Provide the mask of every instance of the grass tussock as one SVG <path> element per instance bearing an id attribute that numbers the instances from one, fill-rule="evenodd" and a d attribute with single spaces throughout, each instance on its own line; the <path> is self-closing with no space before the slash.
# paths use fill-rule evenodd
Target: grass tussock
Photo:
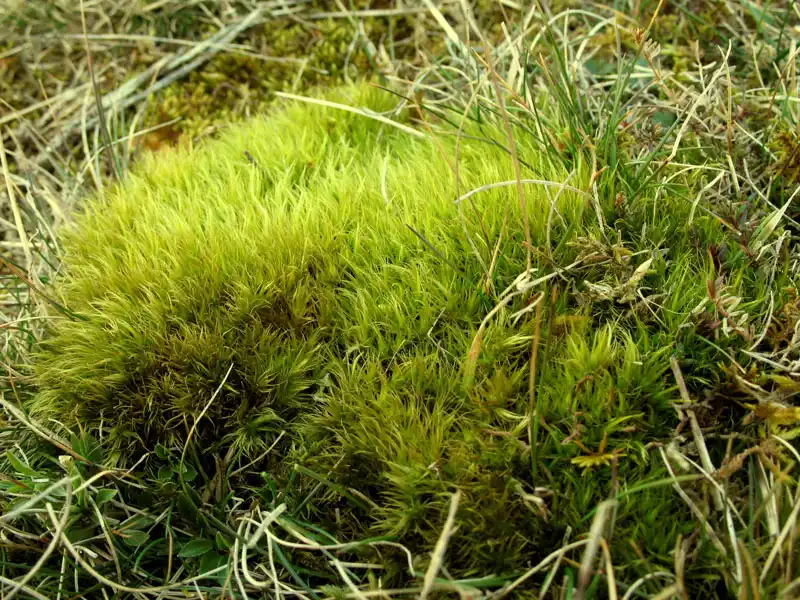
<path id="1" fill-rule="evenodd" d="M 594 598 L 792 597 L 798 588 L 797 375 L 796 153 L 797 89 L 794 5 L 640 3 L 624 12 L 595 8 L 488 6 L 481 20 L 468 8 L 427 3 L 419 14 L 400 6 L 337 7 L 350 24 L 367 60 L 379 83 L 344 86 L 305 98 L 278 93 L 280 108 L 228 127 L 212 140 L 136 157 L 136 169 L 87 198 L 48 248 L 22 236 L 32 216 L 19 214 L 20 178 L 3 162 L 20 260 L 4 261 L 23 310 L 46 318 L 44 329 L 28 332 L 28 312 L 10 323 L 8 393 L 3 398 L 4 500 L 1 584 L 30 595 L 197 594 L 203 597 L 561 597 Z M 373 9 L 416 38 L 438 26 L 437 56 L 409 65 L 387 45 L 373 46 L 360 20 Z M 113 151 L 90 160 L 96 178 L 121 166 Z M 177 85 L 164 94 L 168 105 L 185 92 Z"/>

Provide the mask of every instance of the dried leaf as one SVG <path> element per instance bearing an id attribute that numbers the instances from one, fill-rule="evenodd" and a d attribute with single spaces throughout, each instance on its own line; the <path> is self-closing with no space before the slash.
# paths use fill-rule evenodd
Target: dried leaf
<path id="1" fill-rule="evenodd" d="M 620 286 L 620 300 L 627 303 L 634 302 L 641 282 L 648 272 L 654 258 L 650 258 L 640 265 L 635 271 L 628 281 L 624 285 Z"/>
<path id="2" fill-rule="evenodd" d="M 473 380 L 476 368 L 477 360 L 480 354 L 485 329 L 481 328 L 477 333 L 471 345 L 464 367 L 464 381 L 469 385 Z"/>
<path id="3" fill-rule="evenodd" d="M 647 260 L 638 267 L 626 285 L 635 285 L 639 283 L 644 277 L 647 273 L 653 261 L 652 257 Z"/>
<path id="4" fill-rule="evenodd" d="M 761 248 L 769 237 L 776 229 L 792 201 L 792 197 L 779 209 L 777 209 L 767 218 L 759 226 L 753 237 L 751 244 L 751 250 L 756 251 Z"/>

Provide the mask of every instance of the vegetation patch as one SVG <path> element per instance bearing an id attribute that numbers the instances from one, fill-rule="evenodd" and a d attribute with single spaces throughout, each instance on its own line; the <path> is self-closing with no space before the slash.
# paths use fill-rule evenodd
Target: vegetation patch
<path id="1" fill-rule="evenodd" d="M 157 155 L 108 196 L 87 204 L 87 213 L 65 239 L 67 274 L 60 283 L 58 299 L 75 317 L 56 322 L 36 361 L 38 393 L 29 405 L 34 418 L 79 424 L 102 440 L 119 467 L 159 444 L 180 451 L 192 439 L 208 461 L 200 467 L 212 477 L 217 459 L 250 462 L 269 449 L 270 475 L 283 487 L 299 460 L 341 487 L 368 485 L 385 509 L 358 514 L 338 525 L 349 533 L 374 531 L 401 536 L 416 532 L 432 550 L 447 511 L 448 495 L 460 481 L 472 488 L 471 510 L 481 523 L 462 528 L 467 536 L 491 535 L 513 556 L 539 545 L 536 522 L 542 517 L 522 500 L 536 487 L 520 475 L 529 469 L 530 446 L 506 430 L 524 419 L 531 327 L 500 320 L 479 335 L 472 366 L 461 366 L 493 301 L 483 289 L 481 264 L 490 264 L 492 250 L 479 237 L 496 238 L 509 221 L 522 222 L 511 186 L 485 192 L 471 202 L 482 223 L 461 222 L 453 184 L 443 185 L 455 138 L 441 138 L 438 145 L 392 129 L 365 116 L 299 106 L 280 115 L 242 125 L 200 150 Z M 514 172 L 502 150 L 478 140 L 461 144 L 461 184 L 471 189 L 488 179 L 507 182 Z M 606 372 L 620 352 L 609 328 L 587 346 L 576 331 L 571 339 L 575 373 L 594 362 L 606 393 L 617 375 Z M 586 200 L 578 188 L 557 184 L 565 175 L 561 167 L 536 158 L 529 142 L 519 149 L 533 161 L 529 167 L 565 192 L 552 208 L 579 224 Z M 507 248 L 488 280 L 491 287 L 506 288 L 525 266 L 519 231 L 506 231 Z M 393 96 L 367 88 L 342 93 L 332 98 L 376 112 L 394 108 Z M 534 187 L 527 195 L 530 214 L 544 216 L 551 208 L 546 194 Z M 531 532 L 518 539 L 498 534 L 514 524 L 499 516 L 516 512 Z M 503 302 L 513 311 L 524 311 L 532 294 L 515 293 Z M 469 556 L 467 565 L 494 564 L 503 553 L 481 549 L 482 559 Z M 530 232 L 537 240 L 546 237 L 547 219 L 535 218 Z M 575 406 L 557 400 L 551 416 L 563 420 Z M 486 124 L 474 136 L 496 135 L 498 128 Z M 598 408 L 596 426 L 615 410 Z M 326 503 L 343 501 L 332 489 Z M 549 233 L 558 237 L 567 224 L 559 224 Z M 483 248 L 472 256 L 469 239 Z M 565 245 L 564 252 L 574 261 L 576 250 Z"/>
<path id="2" fill-rule="evenodd" d="M 131 116 L 97 114 L 96 151 L 76 178 L 91 174 L 97 187 L 53 234 L 54 194 L 21 194 L 30 184 L 3 161 L 15 258 L 3 261 L 9 296 L 23 309 L 8 325 L 9 377 L 3 400 L 3 505 L 0 584 L 35 597 L 198 593 L 202 596 L 412 597 L 792 597 L 797 589 L 798 429 L 797 156 L 796 51 L 784 38 L 797 28 L 793 5 L 639 3 L 627 11 L 565 6 L 518 8 L 490 3 L 481 19 L 464 3 L 452 7 L 428 1 L 420 13 L 392 3 L 313 10 L 321 25 L 276 33 L 246 10 L 217 33 L 257 28 L 273 51 L 304 62 L 292 83 L 250 55 L 220 55 L 138 106 L 172 137 L 210 137 L 196 144 L 147 143 L 159 152 L 125 154 L 103 129 Z M 405 62 L 397 38 L 418 37 L 436 25 L 435 54 Z M 349 66 L 372 75 L 361 83 L 312 92 L 350 78 Z M 25 235 L 29 223 L 40 224 L 38 237 Z"/>

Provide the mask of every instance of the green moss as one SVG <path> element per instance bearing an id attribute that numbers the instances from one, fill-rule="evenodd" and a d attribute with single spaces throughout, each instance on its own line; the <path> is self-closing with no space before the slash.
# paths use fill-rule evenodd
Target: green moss
<path id="1" fill-rule="evenodd" d="M 775 141 L 771 144 L 772 149 L 777 155 L 777 159 L 770 169 L 773 173 L 781 178 L 791 185 L 795 185 L 800 183 L 800 135 L 795 131 L 784 130 L 777 133 L 775 137 Z"/>
<path id="2" fill-rule="evenodd" d="M 56 321 L 35 362 L 38 393 L 28 405 L 33 417 L 81 427 L 104 439 L 111 461 L 123 467 L 158 445 L 197 457 L 197 471 L 213 472 L 215 456 L 248 463 L 270 449 L 260 466 L 273 485 L 294 490 L 281 497 L 300 520 L 322 527 L 339 540 L 389 534 L 425 557 L 438 540 L 453 491 L 463 493 L 447 568 L 456 577 L 517 572 L 561 543 L 567 527 L 586 530 L 594 506 L 614 492 L 664 478 L 664 470 L 646 448 L 668 438 L 676 422 L 669 355 L 684 356 L 689 386 L 713 380 L 719 351 L 734 351 L 747 342 L 728 330 L 719 331 L 712 347 L 702 338 L 703 310 L 716 315 L 707 300 L 708 246 L 724 236 L 717 220 L 696 214 L 691 232 L 684 227 L 692 209 L 678 186 L 661 198 L 628 205 L 613 193 L 597 197 L 603 228 L 585 196 L 569 191 L 559 195 L 557 219 L 548 219 L 551 203 L 542 186 L 525 186 L 536 276 L 570 264 L 544 297 L 534 414 L 528 388 L 536 311 L 526 309 L 539 288 L 518 295 L 480 331 L 482 322 L 526 266 L 520 202 L 513 185 L 482 191 L 460 218 L 448 160 L 456 152 L 453 135 L 424 141 L 364 116 L 302 105 L 231 127 L 222 137 L 195 150 L 172 150 L 148 157 L 124 183 L 89 204 L 65 240 L 66 274 L 57 288 L 59 300 L 77 316 Z M 621 499 L 611 553 L 637 577 L 642 552 L 649 566 L 668 563 L 678 535 L 691 535 L 695 521 L 667 487 L 659 484 Z M 514 178 L 514 167 L 501 147 L 485 139 L 503 140 L 501 124 L 469 124 L 459 150 L 460 191 Z M 524 177 L 564 182 L 568 174 L 521 128 L 516 133 Z M 726 294 L 756 295 L 768 277 L 731 253 Z M 364 85 L 332 92 L 332 100 L 387 111 L 395 99 Z M 587 163 L 576 153 L 571 184 L 585 190 L 590 182 Z M 249 480 L 232 478 L 228 483 L 238 495 L 264 497 Z M 485 268 L 503 231 L 503 241 L 488 289 Z M 556 106 L 542 105 L 553 127 L 564 126 Z M 163 468 L 163 460 L 151 454 L 149 469 Z M 404 576 L 403 558 L 397 558 L 397 580 Z"/>
<path id="3" fill-rule="evenodd" d="M 108 432 L 121 450 L 150 445 L 156 440 L 180 444 L 186 433 L 180 419 L 201 409 L 232 361 L 237 367 L 234 378 L 208 416 L 227 433 L 234 433 L 264 406 L 264 415 L 291 419 L 274 405 L 274 398 L 311 398 L 324 374 L 321 365 L 332 356 L 364 352 L 381 361 L 391 361 L 422 348 L 447 348 L 451 357 L 464 354 L 476 325 L 493 302 L 476 290 L 476 261 L 457 223 L 457 209 L 447 188 L 439 184 L 445 163 L 434 146 L 378 126 L 365 117 L 333 115 L 330 111 L 296 108 L 278 117 L 253 121 L 231 130 L 222 140 L 194 153 L 182 151 L 151 157 L 129 181 L 106 198 L 90 203 L 76 230 L 67 236 L 69 275 L 60 287 L 64 303 L 90 320 L 60 322 L 40 363 L 41 394 L 34 407 L 42 411 L 72 412 L 81 422 L 115 413 Z M 464 166 L 475 165 L 475 175 L 465 177 L 461 185 L 477 185 L 479 178 L 507 179 L 512 172 L 499 151 L 476 146 L 463 149 Z M 500 280 L 516 273 L 519 250 L 512 244 L 496 272 Z M 385 207 L 378 178 L 385 157 L 392 167 L 386 175 L 391 204 Z M 445 264 L 402 224 L 409 223 L 448 260 Z M 502 217 L 491 213 L 483 219 L 489 234 L 500 231 Z M 485 193 L 484 202 L 508 202 L 507 191 Z M 566 194 L 563 208 L 568 214 L 575 199 Z M 287 354 L 278 361 L 264 358 L 264 353 Z M 220 438 L 213 426 L 208 439 Z M 532 203 L 541 204 L 545 198 L 533 196 Z M 534 233 L 542 237 L 541 222 Z"/>

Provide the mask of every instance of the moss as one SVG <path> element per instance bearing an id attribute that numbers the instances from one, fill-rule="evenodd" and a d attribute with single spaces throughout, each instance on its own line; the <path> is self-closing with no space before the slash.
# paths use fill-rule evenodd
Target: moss
<path id="1" fill-rule="evenodd" d="M 777 153 L 777 159 L 770 167 L 771 172 L 781 178 L 790 185 L 795 185 L 800 183 L 800 135 L 795 131 L 784 130 L 777 133 L 774 140 L 771 144 L 771 149 Z"/>
<path id="2" fill-rule="evenodd" d="M 703 322 L 714 320 L 718 305 L 709 304 L 706 282 L 711 263 L 705 248 L 726 239 L 717 219 L 695 214 L 691 236 L 684 226 L 692 209 L 681 190 L 629 206 L 616 195 L 598 195 L 604 229 L 582 193 L 560 193 L 557 219 L 549 221 L 550 199 L 541 187 L 526 187 L 535 269 L 550 273 L 551 265 L 580 265 L 563 271 L 546 296 L 519 293 L 482 328 L 481 323 L 525 268 L 527 256 L 519 199 L 513 186 L 482 191 L 460 218 L 448 157 L 455 153 L 455 137 L 444 134 L 432 144 L 363 116 L 295 104 L 283 111 L 237 125 L 196 150 L 181 148 L 150 155 L 126 181 L 89 204 L 65 240 L 66 275 L 57 288 L 59 300 L 77 316 L 56 321 L 35 362 L 38 393 L 27 406 L 36 418 L 77 425 L 105 440 L 112 462 L 124 467 L 143 451 L 156 450 L 145 469 L 164 469 L 164 450 L 195 456 L 197 472 L 213 472 L 220 456 L 247 463 L 269 451 L 261 464 L 272 488 L 234 477 L 227 484 L 243 497 L 275 497 L 274 489 L 292 489 L 281 497 L 297 517 L 343 540 L 388 534 L 424 557 L 436 544 L 454 491 L 462 492 L 447 568 L 455 577 L 518 572 L 561 543 L 567 527 L 587 528 L 593 508 L 616 489 L 628 489 L 666 476 L 647 448 L 668 439 L 676 423 L 668 357 L 675 352 L 684 360 L 689 386 L 719 379 L 717 350 L 734 353 L 748 342 L 726 328 L 717 331 L 713 347 L 704 339 Z M 612 553 L 637 578 L 641 564 L 667 562 L 679 535 L 691 535 L 695 522 L 667 487 L 655 485 L 620 501 Z M 500 123 L 469 124 L 460 143 L 460 191 L 514 178 L 514 169 L 503 149 L 485 139 L 504 139 Z M 516 137 L 525 177 L 564 182 L 569 173 L 546 154 L 533 135 L 520 127 Z M 718 297 L 754 296 L 769 276 L 732 253 L 724 258 L 729 275 Z M 331 91 L 333 101 L 389 110 L 395 98 L 368 86 Z M 542 338 L 533 406 L 529 390 L 531 343 L 538 326 Z M 584 190 L 589 184 L 588 164 L 578 150 L 572 160 L 572 185 Z M 505 231 L 490 287 L 485 276 L 501 231 Z M 557 106 L 543 104 L 543 117 L 562 127 Z M 396 557 L 396 584 L 404 578 L 403 557 Z M 529 306 L 542 301 L 542 322 Z"/>

